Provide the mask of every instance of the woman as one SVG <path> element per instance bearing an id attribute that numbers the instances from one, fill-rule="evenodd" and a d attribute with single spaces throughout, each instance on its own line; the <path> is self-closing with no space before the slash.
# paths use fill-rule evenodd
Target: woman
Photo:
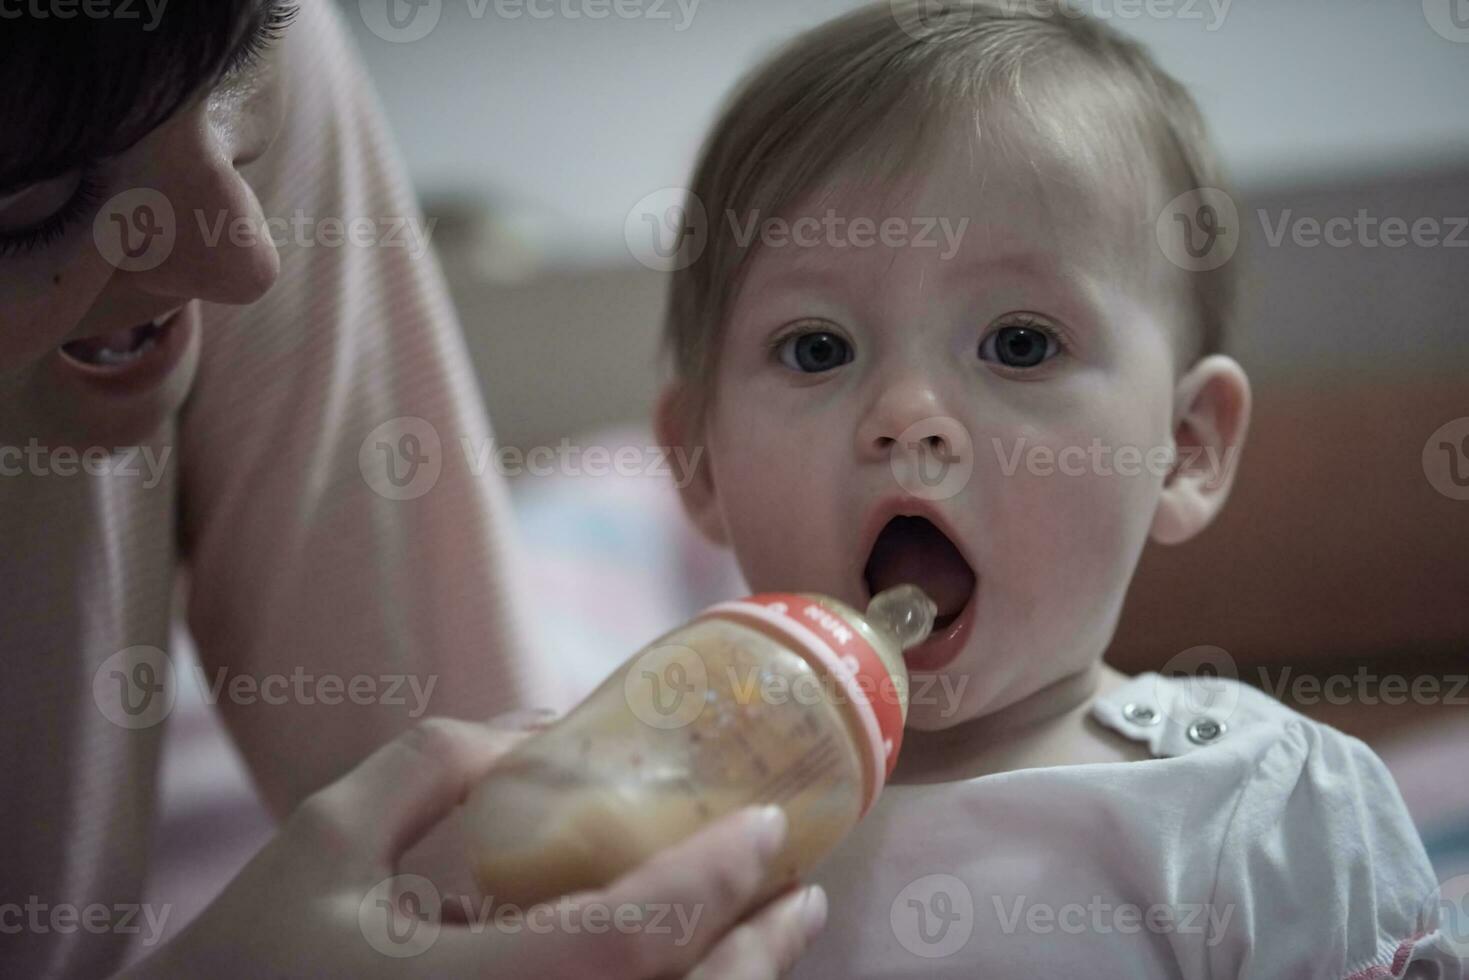
<path id="1" fill-rule="evenodd" d="M 431 691 L 430 714 L 475 719 L 546 697 L 551 667 L 525 658 L 504 541 L 511 520 L 503 487 L 456 464 L 455 445 L 489 434 L 443 285 L 430 257 L 390 243 L 418 215 L 359 68 L 326 1 L 216 0 L 210 4 L 27 6 L 0 25 L 0 643 L 7 673 L 0 704 L 14 738 L 5 757 L 1 975 L 103 975 L 118 968 L 135 927 L 65 928 L 66 917 L 6 915 L 11 907 L 120 909 L 138 901 L 144 880 L 159 749 L 173 665 L 166 655 L 175 583 L 187 574 L 183 611 L 224 717 L 282 831 L 183 935 L 134 967 L 137 976 L 261 974 L 653 976 L 701 969 L 760 977 L 781 971 L 825 915 L 822 896 L 796 892 L 752 913 L 760 837 L 782 832 L 779 819 L 746 814 L 709 831 L 585 903 L 683 901 L 706 909 L 690 942 L 615 930 L 569 935 L 445 927 L 432 946 L 402 960 L 376 950 L 359 913 L 414 842 L 444 817 L 514 736 L 482 725 L 438 720 L 415 728 L 412 701 L 387 696 L 395 677 Z M 379 679 L 363 697 L 246 697 L 303 670 L 315 677 Z M 437 475 L 404 494 L 423 462 Z M 342 224 L 381 234 L 343 236 Z"/>

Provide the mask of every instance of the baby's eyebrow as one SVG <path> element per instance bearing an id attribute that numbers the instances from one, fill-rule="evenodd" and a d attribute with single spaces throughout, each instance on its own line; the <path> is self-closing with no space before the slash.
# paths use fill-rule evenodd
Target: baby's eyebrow
<path id="1" fill-rule="evenodd" d="M 942 280 L 958 285 L 978 286 L 983 283 L 1020 278 L 1047 287 L 1069 289 L 1077 285 L 1076 269 L 1068 272 L 1067 265 L 1060 257 L 1044 250 L 1024 250 L 977 256 L 964 260 L 956 258 L 945 262 L 940 274 Z M 758 291 L 745 302 L 758 302 L 760 297 L 792 292 L 838 294 L 856 289 L 864 291 L 884 288 L 881 275 L 873 276 L 869 270 L 856 271 L 838 257 L 834 262 L 824 256 L 774 263 L 760 272 L 754 284 Z"/>
<path id="2" fill-rule="evenodd" d="M 778 269 L 760 277 L 760 288 L 764 290 L 798 289 L 803 288 L 829 289 L 844 285 L 849 276 L 844 274 L 837 268 L 819 266 L 808 263 L 781 264 Z"/>
<path id="3" fill-rule="evenodd" d="M 970 277 L 982 275 L 1004 274 L 1024 276 L 1039 279 L 1055 279 L 1063 276 L 1063 263 L 1051 254 L 1042 252 L 1016 252 L 982 257 L 972 261 L 951 263 L 947 275 Z"/>

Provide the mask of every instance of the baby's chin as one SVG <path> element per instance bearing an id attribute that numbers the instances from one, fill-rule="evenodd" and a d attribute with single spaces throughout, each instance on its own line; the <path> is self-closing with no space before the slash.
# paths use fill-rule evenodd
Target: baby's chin
<path id="1" fill-rule="evenodd" d="M 914 673 L 910 675 L 909 706 L 905 725 L 907 729 L 922 731 L 938 731 L 953 727 L 987 714 L 987 705 L 974 703 L 974 690 L 975 678 L 970 672 L 952 669 L 939 672 Z"/>
<path id="2" fill-rule="evenodd" d="M 942 672 L 910 672 L 909 707 L 904 728 L 914 731 L 937 732 L 990 718 L 1008 728 L 1026 718 L 1037 718 L 1069 710 L 1079 699 L 1085 700 L 1109 670 L 1099 656 L 1091 660 L 1058 660 L 1046 664 L 1022 663 L 1007 671 L 1003 663 L 975 662 L 972 651 L 968 650 Z"/>

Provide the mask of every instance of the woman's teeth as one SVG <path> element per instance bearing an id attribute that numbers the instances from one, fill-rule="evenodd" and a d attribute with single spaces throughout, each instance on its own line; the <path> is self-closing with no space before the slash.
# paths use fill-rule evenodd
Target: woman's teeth
<path id="1" fill-rule="evenodd" d="M 62 348 L 69 355 L 83 362 L 105 366 L 117 366 L 130 363 L 140 358 L 156 346 L 166 324 L 173 317 L 171 312 L 140 326 L 74 341 L 64 344 Z"/>

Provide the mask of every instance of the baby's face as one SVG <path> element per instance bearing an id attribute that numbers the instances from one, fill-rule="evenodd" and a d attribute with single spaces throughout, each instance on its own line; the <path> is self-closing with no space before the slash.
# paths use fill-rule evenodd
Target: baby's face
<path id="1" fill-rule="evenodd" d="M 753 590 L 820 590 L 862 608 L 873 593 L 899 581 L 916 581 L 939 601 L 942 626 L 910 660 L 912 669 L 968 676 L 957 704 L 939 697 L 912 706 L 910 726 L 940 729 L 1005 706 L 1099 660 L 1112 634 L 1130 577 L 1153 524 L 1173 442 L 1176 380 L 1187 284 L 1153 244 L 1151 223 L 1107 199 L 1125 192 L 1100 178 L 1078 178 L 1034 148 L 1032 169 L 959 136 L 900 195 L 842 194 L 801 207 L 789 220 L 808 217 L 801 243 L 768 244 L 757 253 L 726 329 L 705 436 L 716 531 L 730 543 Z M 862 216 L 891 232 L 860 248 L 861 230 L 840 225 Z M 921 515 L 924 521 L 887 521 L 895 515 Z"/>

